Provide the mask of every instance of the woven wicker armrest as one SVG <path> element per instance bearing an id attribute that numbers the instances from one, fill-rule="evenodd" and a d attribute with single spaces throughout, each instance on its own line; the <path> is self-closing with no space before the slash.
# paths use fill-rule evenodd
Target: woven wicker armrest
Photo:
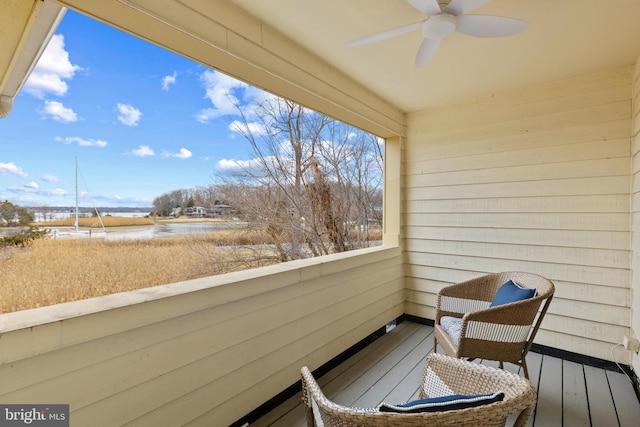
<path id="1" fill-rule="evenodd" d="M 475 357 L 493 360 L 502 360 L 515 363 L 521 360 L 524 350 L 527 345 L 533 326 L 533 321 L 537 313 L 537 305 L 530 304 L 515 310 L 513 306 L 519 302 L 468 313 L 463 316 L 461 325 L 457 351 L 460 357 Z"/>

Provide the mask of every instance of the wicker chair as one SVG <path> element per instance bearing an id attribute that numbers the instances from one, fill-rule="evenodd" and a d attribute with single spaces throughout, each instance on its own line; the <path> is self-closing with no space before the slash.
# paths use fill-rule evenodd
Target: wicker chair
<path id="1" fill-rule="evenodd" d="M 450 286 L 442 288 L 438 294 L 434 333 L 435 350 L 439 342 L 447 355 L 458 358 L 474 359 L 478 358 L 499 361 L 501 369 L 506 361 L 522 367 L 525 377 L 529 378 L 526 362 L 526 356 L 552 299 L 555 289 L 553 283 L 547 279 L 535 274 L 520 272 L 503 272 L 486 275 Z M 508 280 L 512 280 L 523 288 L 535 288 L 537 292 L 534 297 L 520 301 L 497 306 L 489 307 L 498 289 Z M 448 316 L 461 318 L 459 338 L 457 343 L 444 329 L 441 323 L 442 316 Z"/>
<path id="2" fill-rule="evenodd" d="M 432 353 L 427 357 L 420 389 L 420 398 L 437 397 L 446 394 L 461 394 L 468 395 L 490 393 L 501 391 L 505 393 L 504 400 L 476 407 L 438 412 L 414 413 L 398 413 L 380 412 L 374 409 L 363 409 L 341 406 L 326 398 L 307 367 L 301 368 L 303 394 L 302 398 L 306 408 L 308 427 L 346 427 L 437 426 L 504 426 L 507 419 L 511 414 L 519 414 L 513 426 L 525 426 L 536 405 L 536 393 L 530 382 L 514 373 L 450 357 L 445 355 Z"/>

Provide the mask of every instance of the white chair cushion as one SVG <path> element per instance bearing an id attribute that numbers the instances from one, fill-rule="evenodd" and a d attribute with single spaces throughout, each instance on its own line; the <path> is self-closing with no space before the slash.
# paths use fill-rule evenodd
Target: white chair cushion
<path id="1" fill-rule="evenodd" d="M 455 344 L 458 345 L 460 335 L 461 325 L 462 319 L 460 318 L 448 316 L 444 316 L 440 318 L 440 324 L 444 330 L 450 337 Z"/>

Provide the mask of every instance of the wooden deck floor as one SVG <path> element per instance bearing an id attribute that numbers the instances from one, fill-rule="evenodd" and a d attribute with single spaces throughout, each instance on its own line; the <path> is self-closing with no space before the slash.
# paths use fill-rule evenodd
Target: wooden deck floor
<path id="1" fill-rule="evenodd" d="M 629 379 L 622 374 L 530 352 L 527 358 L 532 384 L 538 389 L 538 402 L 535 414 L 529 422 L 530 426 L 592 426 L 597 427 L 640 426 L 640 405 Z M 361 407 L 374 407 L 382 401 L 393 402 L 403 402 L 416 397 L 426 355 L 433 351 L 433 327 L 405 321 L 317 380 L 327 397 L 342 405 Z M 304 411 L 298 394 L 252 424 L 251 427 L 285 427 L 306 426 Z M 513 370 L 515 366 L 505 366 Z"/>

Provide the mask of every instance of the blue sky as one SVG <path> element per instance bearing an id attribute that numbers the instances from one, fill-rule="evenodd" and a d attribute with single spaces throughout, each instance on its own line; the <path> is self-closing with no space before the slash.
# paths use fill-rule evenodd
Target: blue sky
<path id="1" fill-rule="evenodd" d="M 73 206 L 75 202 L 75 160 L 77 156 L 80 172 L 79 186 L 82 206 L 121 206 L 144 207 L 151 206 L 153 198 L 172 190 L 213 184 L 212 176 L 233 167 L 239 162 L 251 162 L 248 142 L 233 130 L 233 121 L 239 119 L 233 100 L 245 106 L 265 95 L 257 89 L 74 12 L 68 11 L 31 76 L 14 101 L 13 111 L 0 121 L 0 198 L 22 206 Z"/>

